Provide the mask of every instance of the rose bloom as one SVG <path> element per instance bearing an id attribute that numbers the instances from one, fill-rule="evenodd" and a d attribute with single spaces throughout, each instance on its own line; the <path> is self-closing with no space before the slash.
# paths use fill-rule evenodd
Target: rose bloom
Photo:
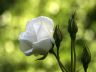
<path id="1" fill-rule="evenodd" d="M 54 29 L 53 31 L 54 25 L 53 20 L 49 18 L 44 16 L 40 16 L 40 17 L 35 18 L 29 21 L 28 22 L 26 26 L 26 31 L 21 33 L 19 36 L 20 46 L 21 51 L 23 51 L 25 55 L 29 56 L 30 55 L 34 54 L 35 55 L 43 55 L 47 54 L 52 47 L 52 43 L 54 43 L 53 35 Z"/>

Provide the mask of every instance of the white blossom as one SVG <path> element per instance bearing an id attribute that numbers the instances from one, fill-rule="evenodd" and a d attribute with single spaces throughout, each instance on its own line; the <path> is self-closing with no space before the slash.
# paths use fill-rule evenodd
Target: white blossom
<path id="1" fill-rule="evenodd" d="M 39 55 L 43 55 L 49 52 L 49 51 L 52 47 L 52 43 L 54 43 L 53 34 L 54 30 L 53 32 L 54 25 L 53 20 L 49 18 L 44 16 L 40 16 L 40 17 L 35 18 L 29 21 L 26 26 L 26 31 L 21 33 L 19 36 L 20 46 L 21 51 L 22 51 L 27 55 L 32 55 L 30 54 L 38 55 L 41 54 Z"/>

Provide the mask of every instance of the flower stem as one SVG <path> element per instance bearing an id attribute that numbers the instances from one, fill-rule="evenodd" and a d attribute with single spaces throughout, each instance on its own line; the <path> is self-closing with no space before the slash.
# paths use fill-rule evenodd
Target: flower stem
<path id="1" fill-rule="evenodd" d="M 71 72 L 76 72 L 76 57 L 75 44 L 75 38 L 73 39 L 71 39 Z"/>
<path id="2" fill-rule="evenodd" d="M 85 72 L 87 72 L 87 69 L 85 69 Z"/>
<path id="3" fill-rule="evenodd" d="M 73 41 L 74 53 L 74 72 L 76 72 L 76 55 L 75 44 L 75 40 Z"/>
<path id="4" fill-rule="evenodd" d="M 74 64 L 73 60 L 74 62 L 73 57 L 73 41 L 71 39 L 71 72 L 73 72 L 73 67 L 74 69 L 73 62 Z"/>
<path id="5" fill-rule="evenodd" d="M 63 72 L 68 72 L 68 70 L 64 67 L 59 58 L 59 54 L 58 52 L 56 56 L 55 52 L 52 52 L 55 57 L 57 60 L 60 67 L 62 71 Z"/>
<path id="6" fill-rule="evenodd" d="M 60 61 L 55 53 L 56 52 L 52 52 L 55 57 L 57 60 L 61 70 L 63 71 L 61 72 L 65 72 L 64 71 L 63 69 Z"/>
<path id="7" fill-rule="evenodd" d="M 57 58 L 59 61 L 63 69 L 67 72 L 69 71 L 63 66 L 63 65 L 60 60 L 59 53 L 59 48 L 57 48 Z"/>

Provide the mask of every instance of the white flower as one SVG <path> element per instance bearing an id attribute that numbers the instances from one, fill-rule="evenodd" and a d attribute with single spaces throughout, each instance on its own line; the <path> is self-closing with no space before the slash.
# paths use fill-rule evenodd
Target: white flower
<path id="1" fill-rule="evenodd" d="M 41 54 L 39 55 L 43 55 L 47 53 L 49 53 L 47 52 L 51 49 L 49 48 L 52 48 L 52 43 L 54 43 L 53 34 L 54 30 L 53 32 L 54 24 L 52 20 L 52 19 L 49 18 L 44 16 L 40 16 L 40 17 L 33 19 L 27 23 L 26 30 L 26 31 L 21 33 L 19 37 L 20 45 L 20 49 L 27 55 L 31 55 L 32 54 L 37 55 Z"/>

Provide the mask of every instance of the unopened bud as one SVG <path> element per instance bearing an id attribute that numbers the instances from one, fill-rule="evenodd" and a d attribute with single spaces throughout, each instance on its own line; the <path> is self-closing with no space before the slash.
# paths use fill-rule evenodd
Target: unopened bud
<path id="1" fill-rule="evenodd" d="M 58 25 L 57 27 L 56 25 L 54 34 L 53 36 L 57 47 L 58 49 L 62 40 L 62 36 L 61 32 Z"/>
<path id="2" fill-rule="evenodd" d="M 91 54 L 89 49 L 85 44 L 84 47 L 81 58 L 81 61 L 83 65 L 83 67 L 85 71 L 86 72 L 87 72 L 88 64 L 90 63 L 91 59 Z"/>
<path id="3" fill-rule="evenodd" d="M 76 34 L 78 30 L 77 24 L 76 24 L 75 20 L 76 12 L 74 12 L 71 16 L 68 23 L 68 31 L 71 37 L 71 38 L 75 38 Z"/>

